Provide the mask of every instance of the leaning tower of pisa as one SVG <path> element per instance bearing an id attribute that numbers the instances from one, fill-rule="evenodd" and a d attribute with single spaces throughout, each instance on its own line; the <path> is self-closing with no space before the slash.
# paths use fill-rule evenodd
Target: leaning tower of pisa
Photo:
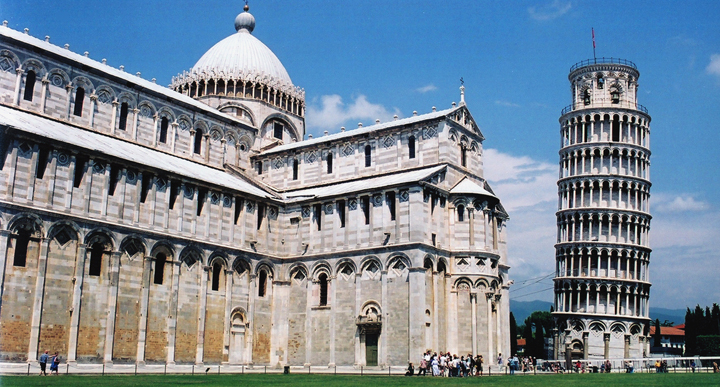
<path id="1" fill-rule="evenodd" d="M 639 73 L 634 63 L 625 60 L 604 58 L 584 61 L 571 66 L 569 77 L 572 94 L 572 104 L 563 109 L 560 119 L 560 135 L 556 259 L 556 275 L 554 281 L 556 333 L 553 350 L 557 359 L 639 358 L 648 350 L 649 274 L 649 192 L 650 188 L 649 161 L 650 117 L 646 108 L 636 102 Z"/>

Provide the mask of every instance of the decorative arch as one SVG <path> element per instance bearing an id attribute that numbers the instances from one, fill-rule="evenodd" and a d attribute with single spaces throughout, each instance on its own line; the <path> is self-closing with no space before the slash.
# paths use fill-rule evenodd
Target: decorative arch
<path id="1" fill-rule="evenodd" d="M 184 247 L 179 256 L 179 260 L 189 268 L 194 266 L 197 261 L 200 265 L 204 265 L 204 255 L 202 251 L 195 246 L 192 245 Z"/>
<path id="2" fill-rule="evenodd" d="M 423 266 L 425 269 L 429 269 L 432 271 L 436 270 L 435 269 L 435 261 L 434 256 L 430 254 L 426 254 L 423 259 Z"/>
<path id="3" fill-rule="evenodd" d="M 34 58 L 28 58 L 22 64 L 21 68 L 26 72 L 31 70 L 35 72 L 36 76 L 40 79 L 46 75 L 47 71 L 45 67 L 42 62 Z"/>
<path id="4" fill-rule="evenodd" d="M 70 83 L 70 78 L 67 73 L 63 70 L 58 68 L 53 68 L 48 72 L 47 77 L 51 85 L 58 87 L 64 87 Z"/>
<path id="5" fill-rule="evenodd" d="M 87 77 L 82 76 L 78 76 L 73 79 L 72 80 L 71 85 L 72 83 L 73 90 L 77 90 L 78 87 L 83 87 L 88 95 L 93 91 L 95 90 L 95 88 L 93 84 Z"/>
<path id="6" fill-rule="evenodd" d="M 120 251 L 125 254 L 131 259 L 139 254 L 146 254 L 147 249 L 147 245 L 145 241 L 141 236 L 137 235 L 131 235 L 126 237 L 121 241 L 120 246 Z"/>
<path id="7" fill-rule="evenodd" d="M 251 138 L 250 137 L 246 135 L 242 135 L 238 140 L 239 148 L 240 151 L 245 152 L 249 151 L 250 147 L 250 146 L 253 142 Z"/>
<path id="8" fill-rule="evenodd" d="M 366 256 L 361 262 L 360 267 L 363 274 L 369 273 L 370 276 L 374 276 L 380 273 L 383 267 L 381 262 L 379 258 L 375 256 Z"/>
<path id="9" fill-rule="evenodd" d="M 355 262 L 350 259 L 346 258 L 339 261 L 336 265 L 336 270 L 335 272 L 336 276 L 344 275 L 348 277 L 356 273 L 357 269 Z"/>
<path id="10" fill-rule="evenodd" d="M 256 275 L 260 273 L 261 270 L 266 270 L 270 276 L 274 276 L 274 265 L 269 260 L 265 259 L 263 259 L 257 263 L 254 271 Z"/>
<path id="11" fill-rule="evenodd" d="M 331 266 L 328 262 L 324 260 L 321 260 L 316 262 L 313 266 L 312 271 L 312 276 L 314 280 L 318 280 L 320 274 L 325 273 L 329 278 L 332 274 L 332 270 Z"/>
<path id="12" fill-rule="evenodd" d="M 406 255 L 402 254 L 397 254 L 392 256 L 388 259 L 386 268 L 387 272 L 390 276 L 398 277 L 406 274 L 411 266 L 411 261 Z"/>
<path id="13" fill-rule="evenodd" d="M 58 238 L 58 242 L 63 246 L 68 241 L 72 239 L 80 241 L 82 235 L 83 235 L 81 230 L 76 223 L 68 220 L 61 220 L 54 223 L 50 226 L 48 231 L 47 238 L 52 240 Z"/>
<path id="14" fill-rule="evenodd" d="M 457 290 L 470 290 L 473 286 L 472 282 L 469 278 L 465 277 L 460 277 L 454 282 L 453 287 Z"/>
<path id="15" fill-rule="evenodd" d="M 235 101 L 230 102 L 226 102 L 221 104 L 217 109 L 226 114 L 229 114 L 228 110 L 232 108 L 236 109 L 234 112 L 235 116 L 241 119 L 245 119 L 249 121 L 250 125 L 254 125 L 257 120 L 251 109 L 245 105 Z"/>
<path id="16" fill-rule="evenodd" d="M 147 100 L 144 100 L 139 103 L 138 107 L 140 116 L 148 118 L 152 118 L 155 115 L 156 111 L 155 105 L 151 102 Z"/>
<path id="17" fill-rule="evenodd" d="M 299 141 L 300 136 L 299 132 L 297 128 L 287 116 L 281 113 L 274 113 L 265 118 L 265 119 L 259 127 L 261 131 L 261 135 L 264 136 L 267 132 L 265 129 L 269 122 L 276 120 L 281 121 L 285 126 L 285 127 L 290 134 L 292 139 L 296 142 Z"/>
<path id="18" fill-rule="evenodd" d="M 157 111 L 158 116 L 161 118 L 166 118 L 171 122 L 175 121 L 175 115 L 173 111 L 169 107 L 165 106 L 161 106 Z"/>
<path id="19" fill-rule="evenodd" d="M 222 128 L 216 125 L 214 125 L 210 128 L 209 133 L 210 139 L 214 141 L 221 141 L 224 137 L 223 131 Z"/>
<path id="20" fill-rule="evenodd" d="M 289 268 L 288 273 L 289 273 L 288 278 L 292 280 L 303 281 L 308 278 L 308 270 L 304 263 L 296 262 Z"/>
<path id="21" fill-rule="evenodd" d="M 192 126 L 191 122 L 192 122 L 191 118 L 185 114 L 180 114 L 177 118 L 178 125 L 181 130 L 185 131 L 189 131 Z"/>
<path id="22" fill-rule="evenodd" d="M 440 273 L 440 272 L 447 273 L 447 269 L 449 266 L 446 258 L 444 257 L 439 257 L 437 260 L 437 272 Z"/>
<path id="23" fill-rule="evenodd" d="M 5 50 L 0 50 L 0 70 L 14 73 L 17 68 L 20 68 L 21 63 L 19 58 L 16 54 L 9 50 L 3 49 Z"/>
<path id="24" fill-rule="evenodd" d="M 241 275 L 245 273 L 250 273 L 252 265 L 250 261 L 240 256 L 239 256 L 237 257 L 236 257 L 232 264 L 232 268 L 237 274 Z"/>
<path id="25" fill-rule="evenodd" d="M 368 318 L 368 321 L 377 321 L 380 316 L 382 316 L 382 309 L 379 302 L 371 299 L 364 302 L 362 306 L 360 315 Z M 375 317 L 375 319 L 372 318 Z"/>
<path id="26" fill-rule="evenodd" d="M 227 268 L 229 260 L 227 254 L 223 252 L 213 252 L 210 256 L 208 260 L 208 266 L 210 266 L 214 263 L 220 261 L 223 266 L 223 268 Z"/>
<path id="27" fill-rule="evenodd" d="M 97 95 L 99 103 L 107 104 L 111 103 L 115 100 L 116 96 L 114 89 L 107 85 L 99 85 L 95 90 L 95 94 Z"/>
<path id="28" fill-rule="evenodd" d="M 123 91 L 117 96 L 117 100 L 119 103 L 123 103 L 123 102 L 127 103 L 129 108 L 133 108 L 136 106 L 136 102 L 135 97 L 131 94 L 127 92 Z"/>
<path id="29" fill-rule="evenodd" d="M 8 230 L 16 233 L 20 230 L 26 230 L 31 231 L 34 237 L 42 237 L 44 234 L 43 223 L 39 216 L 31 213 L 21 213 L 16 215 L 12 218 L 8 224 Z"/>
<path id="30" fill-rule="evenodd" d="M 481 278 L 477 280 L 474 285 L 475 288 L 481 291 L 485 291 L 490 287 L 489 284 L 486 279 L 482 278 Z"/>
<path id="31" fill-rule="evenodd" d="M 96 243 L 104 243 L 108 244 L 107 246 L 110 250 L 114 250 L 116 243 L 114 239 L 112 231 L 106 228 L 102 227 L 93 230 L 88 233 L 85 237 L 84 243 L 88 246 L 90 246 Z"/>

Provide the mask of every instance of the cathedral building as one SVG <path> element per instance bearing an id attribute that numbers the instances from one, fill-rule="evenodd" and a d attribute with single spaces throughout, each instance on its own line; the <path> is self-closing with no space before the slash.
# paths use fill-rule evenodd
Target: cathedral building
<path id="1" fill-rule="evenodd" d="M 0 361 L 33 363 L 44 350 L 59 351 L 70 364 L 212 364 L 346 366 L 400 366 L 417 360 L 425 350 L 481 354 L 488 360 L 510 351 L 507 243 L 506 238 L 507 213 L 483 176 L 483 135 L 461 96 L 451 107 L 313 138 L 305 133 L 305 91 L 295 86 L 281 61 L 253 35 L 256 19 L 246 10 L 235 18 L 235 32 L 205 53 L 192 68 L 174 77 L 169 88 L 69 50 L 23 32 L 0 26 L 0 307 Z"/>
<path id="2" fill-rule="evenodd" d="M 650 196 L 649 157 L 650 117 L 646 108 L 637 103 L 639 71 L 633 62 L 614 58 L 603 58 L 579 62 L 571 68 L 569 77 L 572 93 L 572 104 L 563 110 L 560 120 L 560 171 L 558 183 L 558 196 L 555 292 L 555 318 L 558 330 L 554 341 L 556 359 L 640 358 L 649 353 L 649 262 Z"/>

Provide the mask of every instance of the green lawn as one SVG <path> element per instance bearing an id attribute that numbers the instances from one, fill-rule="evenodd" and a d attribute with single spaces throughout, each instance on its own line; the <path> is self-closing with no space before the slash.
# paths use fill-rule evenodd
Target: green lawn
<path id="1" fill-rule="evenodd" d="M 720 374 L 593 374 L 496 376 L 480 378 L 448 378 L 385 376 L 314 375 L 298 375 L 256 374 L 252 375 L 194 375 L 90 376 L 63 375 L 55 377 L 23 376 L 0 376 L 0 387 L 25 386 L 51 386 L 104 387 L 153 386 L 153 387 L 194 385 L 199 386 L 245 386 L 256 385 L 300 387 L 305 386 L 331 387 L 336 386 L 381 387 L 404 386 L 441 386 L 472 385 L 517 387 L 532 386 L 572 387 L 613 386 L 689 386 L 696 387 L 711 386 L 716 387 L 720 385 Z"/>

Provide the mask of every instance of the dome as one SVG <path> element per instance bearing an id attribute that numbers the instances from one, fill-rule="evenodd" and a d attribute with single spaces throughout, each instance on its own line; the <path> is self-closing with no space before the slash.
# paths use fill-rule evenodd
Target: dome
<path id="1" fill-rule="evenodd" d="M 192 73 L 200 74 L 204 72 L 209 74 L 222 72 L 226 75 L 240 73 L 252 76 L 269 76 L 268 81 L 274 81 L 281 84 L 292 85 L 290 77 L 283 65 L 273 52 L 264 44 L 252 35 L 255 25 L 255 19 L 247 10 L 247 5 L 244 12 L 239 14 L 235 20 L 236 33 L 224 39 L 216 44 L 201 57 L 191 70 Z"/>

